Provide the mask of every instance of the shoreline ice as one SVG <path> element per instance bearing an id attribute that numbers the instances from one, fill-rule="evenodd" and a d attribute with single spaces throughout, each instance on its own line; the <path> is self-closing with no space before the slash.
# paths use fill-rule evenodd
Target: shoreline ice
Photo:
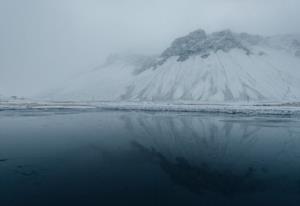
<path id="1" fill-rule="evenodd" d="M 234 114 L 257 115 L 291 115 L 300 116 L 300 107 L 296 104 L 289 103 L 279 104 L 274 103 L 254 104 L 235 104 L 237 103 L 229 104 L 199 104 L 191 103 L 193 104 L 181 103 L 167 103 L 131 102 L 115 102 L 103 103 L 97 103 L 97 107 L 100 108 L 110 110 L 129 110 L 136 111 L 171 112 L 178 112 L 213 113 Z"/>
<path id="2" fill-rule="evenodd" d="M 103 102 L 100 101 L 96 102 L 77 102 L 73 101 L 63 102 L 50 102 L 45 101 L 41 102 L 37 101 L 0 101 L 0 111 L 15 110 L 53 110 L 57 109 L 92 110 L 108 110 L 131 111 L 141 111 L 164 112 L 180 112 L 203 113 L 235 114 L 254 115 L 285 115 L 300 116 L 300 103 L 230 103 L 212 103 L 180 102 Z"/>

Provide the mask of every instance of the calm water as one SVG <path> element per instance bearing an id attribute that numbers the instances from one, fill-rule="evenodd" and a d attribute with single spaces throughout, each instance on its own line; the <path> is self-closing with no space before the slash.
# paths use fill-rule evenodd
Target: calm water
<path id="1" fill-rule="evenodd" d="M 222 205 L 300 205 L 300 119 L 285 117 L 254 117 L 182 113 L 115 112 L 111 111 L 87 112 L 33 112 L 1 111 L 0 116 L 0 206 L 19 206 L 102 205 L 146 205 L 203 205 L 207 206 Z"/>

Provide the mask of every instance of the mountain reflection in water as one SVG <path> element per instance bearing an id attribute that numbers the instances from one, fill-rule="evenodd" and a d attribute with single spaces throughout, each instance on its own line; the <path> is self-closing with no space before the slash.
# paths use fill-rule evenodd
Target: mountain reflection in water
<path id="1" fill-rule="evenodd" d="M 209 168 L 208 164 L 203 164 L 199 167 L 190 165 L 186 159 L 182 157 L 177 157 L 175 162 L 170 161 L 162 154 L 154 150 L 156 149 L 149 150 L 133 140 L 132 145 L 137 148 L 143 153 L 159 159 L 159 163 L 163 171 L 167 173 L 173 181 L 177 184 L 187 188 L 192 192 L 199 194 L 208 191 L 220 193 L 231 196 L 241 193 L 252 193 L 263 189 L 262 181 L 261 181 L 255 177 L 255 171 L 253 168 L 249 167 L 245 174 L 240 175 L 231 173 L 233 171 L 219 171 Z"/>
<path id="2" fill-rule="evenodd" d="M 204 114 L 197 113 L 137 112 L 103 111 L 96 112 L 54 113 L 50 111 L 37 115 L 35 111 L 22 114 L 13 111 L 0 114 L 0 205 L 28 205 L 32 206 L 69 205 L 184 205 L 228 205 L 232 206 L 247 205 L 297 205 L 300 201 L 300 122 L 298 118 L 263 116 L 258 117 Z"/>
<path id="3" fill-rule="evenodd" d="M 212 118 L 204 115 L 202 117 L 196 116 L 177 115 L 173 116 L 147 115 L 142 117 L 136 116 L 129 117 L 125 115 L 122 119 L 127 128 L 134 136 L 131 145 L 149 158 L 156 159 L 161 168 L 174 183 L 183 187 L 194 193 L 202 195 L 209 192 L 221 194 L 225 196 L 238 196 L 244 194 L 261 194 L 270 192 L 287 193 L 294 193 L 300 190 L 299 175 L 300 166 L 299 162 L 300 130 L 298 120 L 288 118 L 256 117 L 216 116 Z"/>

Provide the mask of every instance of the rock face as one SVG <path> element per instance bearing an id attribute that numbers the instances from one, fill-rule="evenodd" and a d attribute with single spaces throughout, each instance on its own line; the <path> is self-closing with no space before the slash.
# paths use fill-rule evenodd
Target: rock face
<path id="1" fill-rule="evenodd" d="M 174 41 L 171 46 L 162 53 L 161 57 L 165 59 L 165 60 L 173 56 L 177 56 L 179 57 L 178 61 L 183 61 L 187 59 L 190 55 L 202 52 L 204 52 L 204 48 L 202 48 L 202 44 L 207 40 L 207 36 L 204 30 L 197 30 L 184 37 L 179 38 Z"/>
<path id="2" fill-rule="evenodd" d="M 299 58 L 300 58 L 300 41 L 298 40 L 293 40 L 291 43 L 291 49 L 295 51 L 295 56 Z"/>
<path id="3" fill-rule="evenodd" d="M 173 56 L 178 56 L 178 61 L 185 61 L 190 57 L 194 55 L 201 55 L 205 58 L 211 52 L 217 52 L 220 50 L 226 52 L 236 48 L 244 50 L 249 56 L 250 52 L 251 51 L 247 48 L 247 44 L 257 44 L 262 41 L 264 41 L 262 37 L 251 35 L 245 33 L 239 34 L 233 33 L 232 31 L 228 30 L 217 32 L 207 35 L 204 30 L 198 30 L 193 32 L 186 36 L 177 39 L 173 42 L 171 46 L 164 51 L 161 56 L 164 61 Z"/>
<path id="4" fill-rule="evenodd" d="M 209 102 L 234 102 L 267 101 L 300 101 L 300 37 L 293 35 L 266 37 L 244 33 L 235 33 L 229 30 L 222 31 L 209 34 L 202 30 L 197 30 L 187 35 L 176 39 L 161 55 L 150 57 L 138 55 L 112 56 L 104 65 L 89 73 L 71 81 L 58 92 L 52 95 L 52 99 L 85 100 L 114 100 L 137 101 L 186 101 Z"/>

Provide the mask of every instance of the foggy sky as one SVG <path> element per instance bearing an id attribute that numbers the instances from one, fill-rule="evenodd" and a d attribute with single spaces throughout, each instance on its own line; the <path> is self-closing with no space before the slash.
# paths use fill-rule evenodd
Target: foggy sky
<path id="1" fill-rule="evenodd" d="M 48 88 L 54 88 L 70 77 L 79 73 L 90 69 L 102 63 L 106 56 L 112 53 L 126 52 L 150 54 L 159 53 L 169 45 L 174 38 L 184 35 L 198 28 L 202 28 L 209 32 L 228 28 L 238 32 L 247 32 L 268 35 L 290 33 L 300 33 L 299 21 L 300 17 L 300 0 L 295 0 L 0 0 L 0 94 L 10 95 L 30 96 Z"/>

